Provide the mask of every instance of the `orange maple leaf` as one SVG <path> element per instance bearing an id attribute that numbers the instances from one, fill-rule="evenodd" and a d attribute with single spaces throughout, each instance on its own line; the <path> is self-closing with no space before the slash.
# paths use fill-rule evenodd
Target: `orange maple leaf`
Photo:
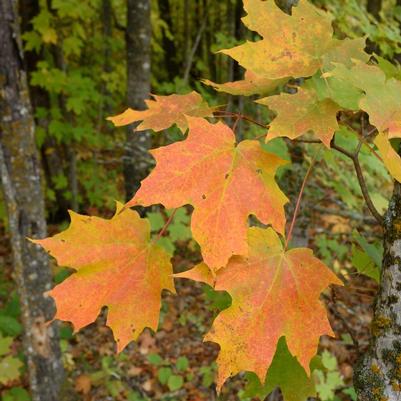
<path id="1" fill-rule="evenodd" d="M 157 132 L 168 128 L 175 124 L 184 133 L 188 127 L 186 116 L 205 117 L 212 116 L 213 111 L 197 92 L 192 92 L 185 95 L 179 95 L 175 94 L 167 96 L 162 96 L 152 95 L 155 100 L 145 100 L 148 109 L 140 111 L 129 108 L 122 114 L 107 118 L 117 126 L 124 126 L 138 121 L 142 121 L 136 129 L 139 131 L 151 129 Z"/>
<path id="2" fill-rule="evenodd" d="M 193 237 L 200 245 L 204 260 L 212 269 L 217 270 L 226 265 L 228 259 L 234 254 L 247 255 L 247 239 L 248 215 L 253 214 L 264 224 L 270 224 L 280 233 L 284 232 L 285 220 L 284 205 L 288 200 L 281 191 L 274 179 L 277 168 L 287 163 L 275 155 L 265 152 L 258 141 L 246 140 L 235 146 L 235 136 L 232 130 L 222 123 L 212 124 L 202 118 L 188 118 L 189 132 L 187 139 L 162 148 L 150 151 L 156 160 L 156 167 L 142 183 L 136 195 L 126 206 L 160 204 L 169 209 L 179 207 L 186 204 L 192 204 L 194 208 L 191 225 Z"/>
<path id="3" fill-rule="evenodd" d="M 271 92 L 279 86 L 285 83 L 288 79 L 276 79 L 272 80 L 263 76 L 259 76 L 255 74 L 248 70 L 245 73 L 244 79 L 239 81 L 227 82 L 222 84 L 218 84 L 206 79 L 201 81 L 206 85 L 213 87 L 216 91 L 228 93 L 233 95 L 250 96 L 256 94 L 265 95 Z"/>
<path id="4" fill-rule="evenodd" d="M 166 289 L 175 292 L 169 255 L 161 248 L 150 240 L 150 225 L 148 221 L 140 218 L 137 212 L 130 210 L 122 210 L 122 205 L 117 203 L 117 211 L 113 218 L 109 220 L 96 217 L 85 216 L 70 212 L 71 224 L 67 230 L 52 237 L 32 242 L 40 245 L 56 258 L 59 265 L 73 268 L 76 272 L 47 293 L 55 299 L 57 310 L 56 319 L 72 322 L 76 331 L 94 321 L 103 305 L 108 307 L 107 325 L 112 328 L 119 352 L 131 341 L 137 339 L 145 327 L 157 329 L 161 304 L 161 290 Z"/>
<path id="5" fill-rule="evenodd" d="M 297 6 L 293 7 L 291 16 L 286 14 L 277 7 L 273 0 L 244 0 L 244 7 L 247 14 L 243 19 L 244 24 L 251 30 L 259 33 L 263 39 L 256 42 L 247 42 L 231 49 L 223 50 L 221 52 L 230 56 L 236 60 L 245 68 L 251 71 L 258 76 L 271 79 L 278 79 L 288 77 L 303 77 L 313 75 L 322 65 L 322 57 L 333 45 L 331 20 L 329 16 L 306 1 L 301 0 Z"/>
<path id="6" fill-rule="evenodd" d="M 271 228 L 264 229 L 253 227 L 248 230 L 249 254 L 248 258 L 237 256 L 232 257 L 226 267 L 218 272 L 215 281 L 215 289 L 219 291 L 227 291 L 232 298 L 232 305 L 219 314 L 205 340 L 220 344 L 220 352 L 217 360 L 218 366 L 218 387 L 220 388 L 228 377 L 242 371 L 252 371 L 257 374 L 262 383 L 274 356 L 279 339 L 285 336 L 289 350 L 297 359 L 308 373 L 310 360 L 316 353 L 320 336 L 324 334 L 333 335 L 323 304 L 319 299 L 319 294 L 331 284 L 341 284 L 340 280 L 321 261 L 314 257 L 311 249 L 301 248 L 285 251 L 278 236 Z M 211 278 L 200 264 L 194 271 L 185 272 L 177 276 L 201 280 L 211 284 Z"/>

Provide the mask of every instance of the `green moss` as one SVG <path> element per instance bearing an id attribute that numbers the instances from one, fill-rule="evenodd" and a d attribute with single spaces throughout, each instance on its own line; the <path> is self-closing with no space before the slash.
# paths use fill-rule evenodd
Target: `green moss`
<path id="1" fill-rule="evenodd" d="M 382 315 L 378 315 L 373 320 L 371 328 L 373 336 L 377 337 L 378 336 L 385 330 L 391 327 L 392 325 L 392 321 L 391 319 L 387 317 Z"/>
<path id="2" fill-rule="evenodd" d="M 385 384 L 384 380 L 383 375 L 378 365 L 374 363 L 367 364 L 366 360 L 362 360 L 355 368 L 356 373 L 354 376 L 354 385 L 358 392 L 361 398 L 365 401 L 385 401 L 385 397 L 383 396 L 385 388 Z"/>

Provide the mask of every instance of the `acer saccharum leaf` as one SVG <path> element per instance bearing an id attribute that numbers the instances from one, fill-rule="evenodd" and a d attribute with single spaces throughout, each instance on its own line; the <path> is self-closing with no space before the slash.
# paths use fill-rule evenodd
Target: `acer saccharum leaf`
<path id="1" fill-rule="evenodd" d="M 319 294 L 331 285 L 342 285 L 328 267 L 316 258 L 310 249 L 287 247 L 292 231 L 286 232 L 284 205 L 289 201 L 275 181 L 276 171 L 287 162 L 263 150 L 258 138 L 236 142 L 234 130 L 223 123 L 205 119 L 220 114 L 210 108 L 198 93 L 193 92 L 186 95 L 157 96 L 147 102 L 148 109 L 143 111 L 128 110 L 120 115 L 110 118 L 117 126 L 142 121 L 138 129 L 164 130 L 175 124 L 188 135 L 182 141 L 151 151 L 157 164 L 133 198 L 123 207 L 119 204 L 115 216 L 110 220 L 71 214 L 71 227 L 55 237 L 34 241 L 49 251 L 61 265 L 73 268 L 76 272 L 49 293 L 56 301 L 58 319 L 71 321 L 77 330 L 93 321 L 103 306 L 108 306 L 108 325 L 112 328 L 120 351 L 146 327 L 157 329 L 162 288 L 174 291 L 172 268 L 169 256 L 149 236 L 149 223 L 128 207 L 161 204 L 169 210 L 190 204 L 194 209 L 191 222 L 193 236 L 200 246 L 204 262 L 175 277 L 205 282 L 218 290 L 229 292 L 232 300 L 231 306 L 218 315 L 205 339 L 219 344 L 218 369 L 218 388 L 231 376 L 241 371 L 254 372 L 267 390 L 279 385 L 287 401 L 304 401 L 307 395 L 315 395 L 311 361 L 316 353 L 320 335 L 333 335 Z M 401 159 L 391 141 L 401 137 L 401 82 L 385 74 L 364 51 L 365 39 L 339 40 L 334 37 L 330 16 L 304 0 L 300 0 L 290 16 L 278 8 L 273 0 L 244 0 L 244 24 L 262 38 L 223 51 L 247 70 L 242 81 L 219 84 L 204 81 L 218 90 L 237 95 L 261 95 L 257 102 L 270 108 L 277 115 L 266 128 L 266 142 L 281 135 L 293 140 L 313 133 L 314 139 L 333 151 L 342 151 L 335 143 L 335 132 L 343 125 L 347 126 L 347 116 L 361 110 L 367 114 L 374 129 L 367 133 L 363 132 L 360 145 L 374 141 L 385 164 L 395 179 L 401 181 Z M 251 214 L 268 228 L 248 227 Z"/>

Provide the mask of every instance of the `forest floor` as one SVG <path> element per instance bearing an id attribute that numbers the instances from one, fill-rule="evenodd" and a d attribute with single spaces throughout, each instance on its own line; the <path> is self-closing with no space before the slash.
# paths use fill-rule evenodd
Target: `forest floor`
<path id="1" fill-rule="evenodd" d="M 218 345 L 208 342 L 203 342 L 202 338 L 210 327 L 220 305 L 227 301 L 201 284 L 183 279 L 176 281 L 177 295 L 164 292 L 160 325 L 156 334 L 147 329 L 142 333 L 137 342 L 132 342 L 121 354 L 116 355 L 111 331 L 104 325 L 106 312 L 102 312 L 96 322 L 73 335 L 70 326 L 62 323 L 61 338 L 64 361 L 67 373 L 66 399 L 89 401 L 116 401 L 165 400 L 211 401 L 217 399 L 214 381 L 216 370 L 215 360 L 218 353 Z M 368 344 L 370 323 L 372 316 L 372 304 L 377 285 L 371 280 L 361 275 L 349 275 L 346 287 L 337 287 L 326 292 L 323 297 L 336 338 L 322 337 L 320 347 L 329 351 L 336 357 L 339 371 L 347 384 L 351 383 L 353 371 L 352 366 Z M 2 288 L 8 287 L 7 291 L 1 291 L 0 308 L 7 306 L 12 287 L 10 255 L 7 239 L 4 235 L 0 244 L 0 257 L 2 261 Z M 249 400 L 242 391 L 246 383 L 242 375 L 237 375 L 224 385 L 219 399 L 226 401 Z M 197 255 L 176 258 L 175 265 L 181 271 L 192 266 Z M 0 392 L 14 386 L 27 387 L 26 372 L 17 379 L 0 388 Z M 21 334 L 16 334 L 12 348 L 15 354 L 22 351 Z"/>

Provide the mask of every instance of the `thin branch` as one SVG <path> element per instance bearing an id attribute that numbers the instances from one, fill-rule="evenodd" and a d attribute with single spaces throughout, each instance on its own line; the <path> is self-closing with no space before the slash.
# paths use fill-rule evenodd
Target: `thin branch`
<path id="1" fill-rule="evenodd" d="M 215 117 L 221 118 L 225 118 L 229 117 L 234 118 L 239 118 L 254 124 L 260 127 L 268 129 L 269 125 L 264 124 L 257 121 L 245 115 L 238 113 L 231 112 L 227 111 L 215 111 L 214 114 L 219 113 L 219 115 Z"/>
<path id="2" fill-rule="evenodd" d="M 156 237 L 155 236 L 154 242 L 157 242 L 165 233 L 170 224 L 171 224 L 178 209 L 174 209 L 167 221 L 161 230 Z"/>
<path id="3" fill-rule="evenodd" d="M 205 30 L 208 18 L 208 16 L 207 11 L 204 16 L 203 20 L 199 29 L 192 48 L 188 55 L 188 57 L 186 61 L 186 64 L 183 79 L 185 83 L 187 83 L 189 79 L 189 75 L 191 71 L 192 66 L 194 57 L 200 43 L 200 41 L 202 37 L 203 31 Z"/>
<path id="4" fill-rule="evenodd" d="M 295 224 L 300 207 L 301 202 L 307 181 L 311 173 L 316 161 L 318 154 L 320 153 L 321 147 L 319 147 L 316 151 L 314 155 L 310 165 L 305 175 L 297 200 L 293 216 L 289 230 L 287 236 L 285 244 L 285 250 L 287 249 L 292 236 L 292 234 Z"/>
<path id="5" fill-rule="evenodd" d="M 336 150 L 351 159 L 354 165 L 357 177 L 362 193 L 368 208 L 372 214 L 379 224 L 382 224 L 383 218 L 374 205 L 369 193 L 359 160 L 359 154 L 362 143 L 361 140 L 355 152 L 353 154 L 340 146 L 336 145 L 333 140 L 332 145 L 331 143 L 331 148 Z"/>

